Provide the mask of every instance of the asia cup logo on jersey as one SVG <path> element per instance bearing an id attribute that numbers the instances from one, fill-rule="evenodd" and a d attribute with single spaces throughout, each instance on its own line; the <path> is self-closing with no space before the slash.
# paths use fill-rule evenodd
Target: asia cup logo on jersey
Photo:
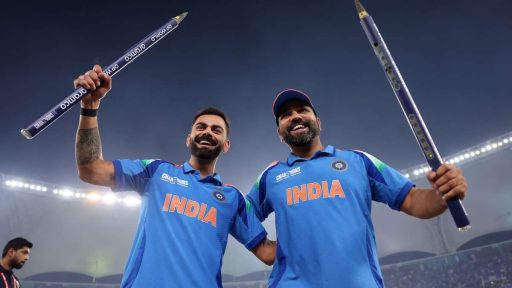
<path id="1" fill-rule="evenodd" d="M 281 173 L 280 174 L 276 176 L 275 180 L 277 181 L 275 182 L 279 182 L 290 177 L 297 175 L 301 173 L 301 166 L 294 168 L 288 171 Z"/>
<path id="2" fill-rule="evenodd" d="M 163 173 L 161 177 L 161 180 L 172 184 L 179 185 L 183 187 L 188 187 L 188 181 L 177 177 L 171 176 L 169 174 L 165 173 Z"/>
<path id="3" fill-rule="evenodd" d="M 219 191 L 214 191 L 213 194 L 214 198 L 219 202 L 224 202 L 226 199 L 225 195 L 224 195 Z"/>
<path id="4" fill-rule="evenodd" d="M 337 171 L 344 171 L 346 170 L 348 166 L 345 161 L 339 159 L 334 161 L 331 164 L 331 168 Z"/>

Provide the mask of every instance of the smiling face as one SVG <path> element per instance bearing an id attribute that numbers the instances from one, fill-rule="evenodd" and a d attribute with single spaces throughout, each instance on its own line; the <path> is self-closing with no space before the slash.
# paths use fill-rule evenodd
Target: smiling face
<path id="1" fill-rule="evenodd" d="M 278 119 L 278 132 L 284 142 L 293 147 L 304 147 L 312 144 L 315 139 L 319 136 L 321 128 L 320 119 L 315 114 L 312 108 L 303 102 L 298 100 L 291 100 L 282 106 Z"/>
<path id="2" fill-rule="evenodd" d="M 186 145 L 191 149 L 191 154 L 200 160 L 210 161 L 216 159 L 221 152 L 227 152 L 229 148 L 230 144 L 229 140 L 227 138 L 227 129 L 226 122 L 218 115 L 205 114 L 198 117 L 194 122 L 190 133 L 187 137 Z"/>

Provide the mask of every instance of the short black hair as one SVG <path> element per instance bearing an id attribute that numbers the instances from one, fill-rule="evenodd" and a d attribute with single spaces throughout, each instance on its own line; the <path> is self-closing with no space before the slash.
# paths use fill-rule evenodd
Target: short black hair
<path id="1" fill-rule="evenodd" d="M 196 113 L 193 119 L 192 124 L 196 123 L 195 122 L 200 116 L 205 115 L 215 115 L 221 117 L 224 121 L 225 122 L 227 135 L 229 135 L 230 129 L 230 123 L 225 113 L 219 109 L 211 107 L 209 107 L 201 110 Z"/>
<path id="2" fill-rule="evenodd" d="M 2 257 L 3 258 L 5 257 L 10 249 L 18 250 L 23 248 L 25 247 L 32 248 L 33 246 L 33 244 L 29 241 L 27 239 L 20 237 L 18 237 L 8 241 L 3 250 Z"/>

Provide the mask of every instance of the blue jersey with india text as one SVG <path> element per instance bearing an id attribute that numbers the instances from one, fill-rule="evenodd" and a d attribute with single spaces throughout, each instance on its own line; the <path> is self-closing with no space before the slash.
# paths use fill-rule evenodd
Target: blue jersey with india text
<path id="1" fill-rule="evenodd" d="M 277 255 L 269 281 L 269 288 L 278 287 L 313 287 L 317 288 L 334 287 L 355 288 L 384 287 L 379 265 L 373 226 L 371 219 L 371 206 L 372 200 L 385 203 L 397 211 L 413 185 L 409 180 L 371 155 L 357 151 L 340 150 L 328 145 L 323 151 L 319 151 L 309 159 L 298 158 L 292 154 L 288 157 L 287 162 L 277 162 L 268 167 L 261 175 L 247 197 L 253 206 L 259 219 L 263 221 L 270 213 L 275 212 L 277 239 Z"/>
<path id="2" fill-rule="evenodd" d="M 222 287 L 221 276 L 222 259 L 226 246 L 228 234 L 232 235 L 248 249 L 252 249 L 266 237 L 266 232 L 243 196 L 236 188 L 222 184 L 220 177 L 216 174 L 202 178 L 199 171 L 193 169 L 189 163 L 178 165 L 159 160 L 115 160 L 115 191 L 136 191 L 142 196 L 142 201 L 138 226 L 132 248 L 125 269 L 121 287 Z"/>

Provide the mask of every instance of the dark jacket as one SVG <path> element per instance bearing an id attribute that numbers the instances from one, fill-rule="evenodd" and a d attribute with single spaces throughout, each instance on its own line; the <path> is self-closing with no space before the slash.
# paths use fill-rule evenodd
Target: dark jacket
<path id="1" fill-rule="evenodd" d="M 9 271 L 5 270 L 1 265 L 0 267 L 0 288 L 19 288 L 21 287 L 18 279 L 14 274 L 12 271 Z"/>

